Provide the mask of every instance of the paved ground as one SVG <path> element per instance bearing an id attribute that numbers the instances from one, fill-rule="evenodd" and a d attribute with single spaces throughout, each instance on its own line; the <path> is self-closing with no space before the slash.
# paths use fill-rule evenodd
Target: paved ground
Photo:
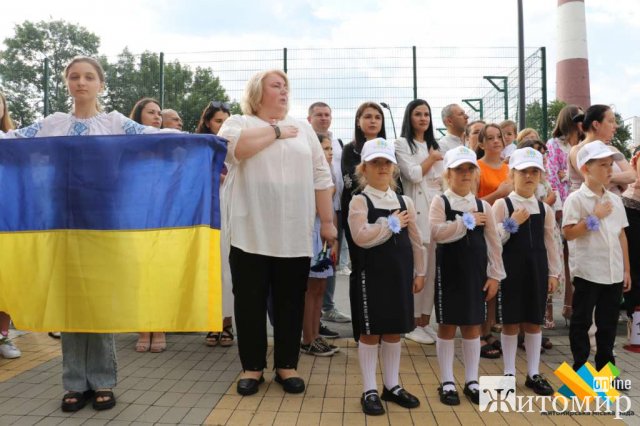
<path id="1" fill-rule="evenodd" d="M 24 355 L 16 360 L 0 360 L 0 425 L 23 424 L 101 425 L 150 424 L 305 425 L 327 424 L 333 426 L 340 424 L 368 425 L 491 424 L 612 424 L 621 422 L 608 417 L 596 416 L 564 417 L 545 417 L 536 412 L 531 414 L 505 413 L 482 413 L 465 399 L 455 410 L 440 403 L 437 396 L 438 371 L 435 346 L 422 346 L 408 341 L 403 344 L 401 367 L 401 380 L 404 386 L 421 399 L 421 406 L 411 411 L 389 405 L 387 415 L 379 417 L 365 417 L 360 411 L 359 398 L 362 391 L 356 348 L 352 338 L 336 339 L 343 351 L 331 358 L 301 356 L 299 370 L 307 382 L 307 391 L 300 395 L 285 395 L 279 385 L 271 382 L 271 372 L 266 374 L 267 380 L 257 395 L 241 398 L 235 392 L 235 382 L 241 369 L 236 348 L 210 348 L 204 345 L 204 336 L 199 334 L 173 334 L 168 336 L 168 350 L 162 354 L 136 353 L 133 349 L 137 335 L 125 334 L 117 336 L 119 383 L 116 389 L 118 404 L 113 410 L 98 413 L 89 407 L 71 415 L 60 412 L 59 405 L 63 390 L 61 384 L 61 360 L 59 342 L 42 333 L 26 333 L 14 338 Z M 555 347 L 542 356 L 542 371 L 556 387 L 561 383 L 552 373 L 562 362 L 570 360 L 567 331 L 560 314 L 560 301 L 556 311 L 558 328 L 547 333 Z M 626 352 L 620 347 L 627 341 L 621 324 L 617 348 L 618 364 L 626 378 L 632 380 L 632 390 L 626 394 L 632 399 L 634 412 L 640 414 L 640 355 Z M 525 353 L 520 350 L 518 354 L 518 395 L 532 395 L 524 386 L 523 375 L 526 369 Z M 502 374 L 502 360 L 483 360 L 481 364 L 481 374 Z M 339 277 L 337 305 L 343 310 L 348 310 L 346 277 Z M 457 342 L 454 374 L 460 391 L 464 381 L 459 341 Z M 350 331 L 350 324 L 331 325 L 347 335 Z M 627 424 L 640 425 L 640 416 L 625 418 Z"/>

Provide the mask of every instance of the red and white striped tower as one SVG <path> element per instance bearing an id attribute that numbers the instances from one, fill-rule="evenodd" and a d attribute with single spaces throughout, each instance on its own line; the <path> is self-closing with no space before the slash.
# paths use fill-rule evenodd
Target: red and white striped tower
<path id="1" fill-rule="evenodd" d="M 556 76 L 556 95 L 558 99 L 570 104 L 575 104 L 584 108 L 590 107 L 590 93 L 588 55 L 584 0 L 558 0 L 557 23 L 557 53 Z"/>

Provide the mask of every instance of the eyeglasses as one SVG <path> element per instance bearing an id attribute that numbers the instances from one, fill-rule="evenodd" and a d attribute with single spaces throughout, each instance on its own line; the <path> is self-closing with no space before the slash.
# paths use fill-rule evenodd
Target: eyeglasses
<path id="1" fill-rule="evenodd" d="M 224 110 L 228 112 L 230 109 L 230 107 L 228 103 L 219 101 L 212 101 L 210 104 L 210 106 L 216 109 L 220 109 Z"/>

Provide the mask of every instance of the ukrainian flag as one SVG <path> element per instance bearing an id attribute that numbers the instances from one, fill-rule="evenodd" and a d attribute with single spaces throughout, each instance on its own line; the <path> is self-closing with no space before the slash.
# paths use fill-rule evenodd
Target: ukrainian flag
<path id="1" fill-rule="evenodd" d="M 9 312 L 17 328 L 36 331 L 103 332 L 161 331 L 208 331 L 221 329 L 221 292 L 219 179 L 226 151 L 225 141 L 211 135 L 159 134 L 160 135 L 61 137 L 0 141 L 0 311 Z"/>

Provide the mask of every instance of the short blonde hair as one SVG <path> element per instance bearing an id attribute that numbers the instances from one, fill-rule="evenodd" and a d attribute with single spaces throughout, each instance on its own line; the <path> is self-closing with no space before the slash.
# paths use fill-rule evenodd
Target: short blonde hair
<path id="1" fill-rule="evenodd" d="M 527 139 L 540 140 L 540 137 L 538 133 L 535 129 L 531 128 L 526 128 L 522 130 L 517 134 L 516 141 L 519 143 Z"/>
<path id="2" fill-rule="evenodd" d="M 286 88 L 289 90 L 289 81 L 287 75 L 282 70 L 276 69 L 269 70 L 263 71 L 252 76 L 247 82 L 241 103 L 241 109 L 244 114 L 251 115 L 256 115 L 260 107 L 264 89 L 263 84 L 266 77 L 273 74 L 280 76 L 284 79 Z"/>

